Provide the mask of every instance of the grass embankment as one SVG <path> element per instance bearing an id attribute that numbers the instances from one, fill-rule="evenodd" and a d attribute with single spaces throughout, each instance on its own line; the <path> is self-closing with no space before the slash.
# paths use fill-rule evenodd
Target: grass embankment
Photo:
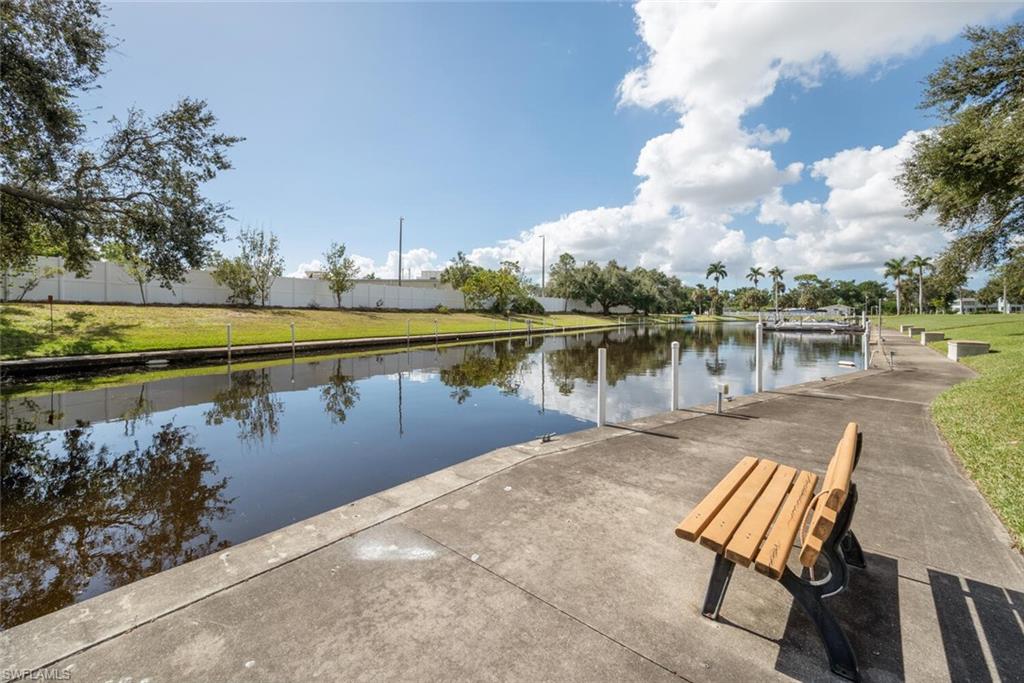
<path id="1" fill-rule="evenodd" d="M 295 322 L 297 341 L 348 339 L 366 337 L 405 337 L 408 322 L 410 334 L 434 334 L 436 320 L 438 333 L 498 331 L 510 329 L 505 317 L 480 313 L 390 312 L 313 309 L 248 309 L 216 307 L 53 304 L 53 333 L 50 332 L 50 308 L 43 302 L 0 305 L 0 359 L 226 346 L 226 324 L 232 324 L 232 344 L 241 345 L 290 341 L 290 323 Z M 615 325 L 618 316 L 551 314 L 543 316 L 515 316 L 511 323 L 512 329 L 523 330 L 530 319 L 535 330 L 545 327 Z"/>
<path id="2" fill-rule="evenodd" d="M 978 372 L 978 377 L 953 387 L 939 396 L 932 405 L 933 416 L 943 435 L 964 464 L 970 475 L 1008 527 L 1018 548 L 1024 550 L 1024 314 L 979 314 L 975 315 L 921 315 L 892 318 L 883 321 L 886 327 L 897 327 L 901 324 L 910 324 L 946 334 L 947 339 L 963 339 L 989 342 L 991 353 L 967 358 L 961 361 Z M 943 340 L 929 345 L 945 354 L 948 345 Z"/>

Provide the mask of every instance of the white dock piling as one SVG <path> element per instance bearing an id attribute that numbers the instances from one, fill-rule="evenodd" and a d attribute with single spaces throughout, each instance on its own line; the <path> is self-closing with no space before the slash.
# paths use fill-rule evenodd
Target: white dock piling
<path id="1" fill-rule="evenodd" d="M 227 340 L 227 359 L 229 366 L 231 362 L 232 340 L 232 326 L 229 322 L 226 326 Z"/>
<path id="2" fill-rule="evenodd" d="M 671 380 L 671 395 L 670 410 L 674 411 L 679 409 L 679 361 L 680 345 L 678 341 L 671 342 L 671 366 L 670 370 Z"/>
<path id="3" fill-rule="evenodd" d="M 755 392 L 760 394 L 763 390 L 763 323 L 758 322 L 755 327 Z"/>

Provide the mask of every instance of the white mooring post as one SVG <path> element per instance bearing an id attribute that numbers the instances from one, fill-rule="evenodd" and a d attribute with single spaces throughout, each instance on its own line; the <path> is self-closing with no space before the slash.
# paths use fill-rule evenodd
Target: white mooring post
<path id="1" fill-rule="evenodd" d="M 763 390 L 763 323 L 758 322 L 755 327 L 755 392 L 760 394 Z"/>
<path id="2" fill-rule="evenodd" d="M 606 385 L 607 381 L 606 376 L 606 348 L 598 348 L 598 355 L 597 401 L 598 403 L 597 426 L 604 426 L 606 421 L 606 399 L 607 389 Z"/>
<path id="3" fill-rule="evenodd" d="M 229 366 L 231 362 L 232 338 L 232 327 L 230 323 L 226 324 L 227 342 L 227 359 Z"/>
<path id="4" fill-rule="evenodd" d="M 671 342 L 671 395 L 670 410 L 674 411 L 679 409 L 679 377 L 678 372 L 680 345 L 678 341 Z"/>
<path id="5" fill-rule="evenodd" d="M 293 359 L 296 354 L 296 345 L 295 324 L 294 322 L 290 323 L 291 341 L 292 353 Z"/>
<path id="6" fill-rule="evenodd" d="M 862 338 L 862 345 L 863 367 L 866 370 L 870 368 L 870 344 L 869 340 L 870 332 L 870 321 L 868 321 L 865 326 Z"/>

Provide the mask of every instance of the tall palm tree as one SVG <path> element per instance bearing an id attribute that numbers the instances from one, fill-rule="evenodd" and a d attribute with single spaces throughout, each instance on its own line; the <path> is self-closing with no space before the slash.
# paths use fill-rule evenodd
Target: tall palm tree
<path id="1" fill-rule="evenodd" d="M 901 257 L 888 260 L 884 263 L 885 267 L 884 277 L 893 279 L 895 284 L 897 316 L 901 314 L 901 289 L 903 276 L 907 274 L 907 257 Z"/>
<path id="2" fill-rule="evenodd" d="M 751 267 L 745 277 L 750 281 L 752 281 L 755 288 L 755 290 L 758 286 L 759 281 L 765 277 L 764 271 L 759 267 L 755 266 Z"/>
<path id="3" fill-rule="evenodd" d="M 728 276 L 725 265 L 721 261 L 717 261 L 710 264 L 706 272 L 706 279 L 714 279 L 717 287 L 721 279 L 723 279 Z"/>
<path id="4" fill-rule="evenodd" d="M 774 301 L 774 307 L 777 316 L 778 313 L 778 297 L 785 270 L 777 266 L 775 266 L 768 271 L 768 275 L 772 280 L 772 286 Z"/>
<path id="5" fill-rule="evenodd" d="M 715 280 L 715 286 L 712 294 L 713 308 L 712 314 L 717 314 L 717 304 L 719 296 L 719 281 L 727 276 L 726 266 L 721 261 L 717 261 L 710 264 L 706 272 L 706 279 L 710 278 Z"/>
<path id="6" fill-rule="evenodd" d="M 908 264 L 911 271 L 917 269 L 918 281 L 918 313 L 923 313 L 923 274 L 925 269 L 931 270 L 934 268 L 931 257 L 923 257 L 919 255 L 915 255 Z"/>

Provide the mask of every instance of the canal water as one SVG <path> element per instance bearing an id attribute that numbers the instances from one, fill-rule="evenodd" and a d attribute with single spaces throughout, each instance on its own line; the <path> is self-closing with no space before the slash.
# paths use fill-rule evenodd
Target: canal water
<path id="1" fill-rule="evenodd" d="M 734 395 L 753 392 L 754 326 L 740 323 L 629 328 L 593 333 L 511 339 L 437 348 L 417 348 L 344 357 L 276 361 L 233 369 L 199 368 L 196 374 L 83 391 L 3 398 L 2 491 L 3 513 L 0 519 L 0 626 L 5 628 L 497 448 L 553 433 L 566 433 L 593 426 L 596 409 L 597 348 L 607 347 L 608 420 L 623 421 L 665 411 L 669 404 L 670 343 L 679 340 L 682 406 L 713 401 L 715 382 L 728 382 Z M 838 361 L 861 362 L 858 339 L 847 335 L 765 334 L 765 389 L 851 372 Z"/>

